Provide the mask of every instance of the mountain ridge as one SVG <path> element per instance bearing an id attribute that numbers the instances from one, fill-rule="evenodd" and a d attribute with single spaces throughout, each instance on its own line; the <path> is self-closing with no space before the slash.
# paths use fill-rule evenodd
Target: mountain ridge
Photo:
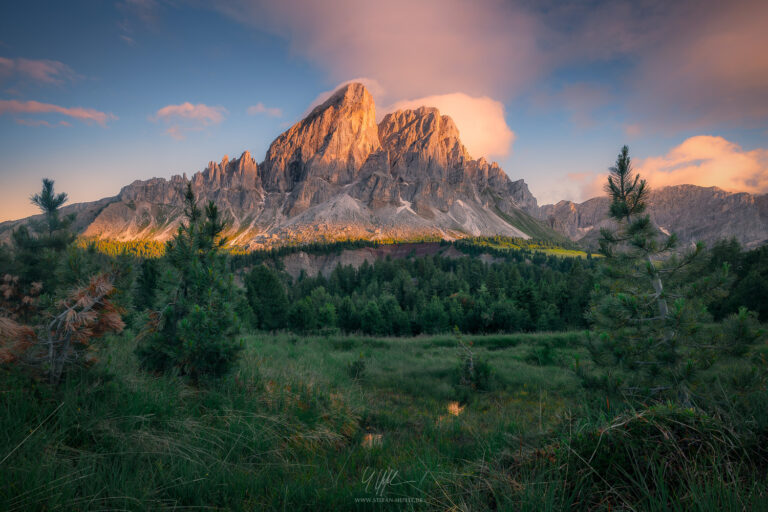
<path id="1" fill-rule="evenodd" d="M 648 201 L 648 213 L 653 223 L 663 232 L 676 233 L 682 244 L 700 241 L 710 244 L 722 239 L 734 238 L 745 247 L 750 248 L 768 243 L 768 194 L 757 195 L 744 192 L 729 192 L 717 187 L 704 187 L 684 184 L 651 189 Z M 600 229 L 613 226 L 608 219 L 609 198 L 601 196 L 589 199 L 581 203 L 566 201 L 540 206 L 535 215 L 555 230 L 586 247 L 596 247 Z"/>
<path id="2" fill-rule="evenodd" d="M 116 197 L 99 200 L 99 207 L 79 206 L 73 210 L 79 217 L 76 223 L 84 236 L 122 241 L 137 239 L 166 240 L 172 236 L 182 218 L 183 190 L 189 182 L 200 201 L 214 200 L 229 222 L 231 243 L 253 249 L 294 242 L 358 238 L 407 240 L 428 237 L 452 239 L 466 236 L 501 235 L 528 238 L 532 236 L 514 223 L 518 217 L 534 223 L 544 233 L 550 229 L 532 217 L 538 204 L 523 180 L 512 181 L 496 163 L 472 159 L 461 142 L 454 121 L 430 106 L 387 114 L 377 125 L 373 98 L 361 83 L 349 83 L 272 141 L 261 164 L 247 152 L 231 160 L 225 156 L 220 163 L 210 162 L 206 168 L 188 178 L 184 175 L 135 181 L 123 187 Z M 7 231 L 23 220 L 0 224 L 0 231 Z"/>
<path id="3" fill-rule="evenodd" d="M 566 201 L 540 207 L 523 179 L 513 180 L 495 163 L 482 158 L 473 159 L 462 143 L 455 121 L 434 107 L 425 106 L 388 113 L 377 123 L 374 99 L 361 83 L 347 84 L 272 141 L 261 164 L 246 150 L 237 159 L 226 156 L 187 178 L 186 174 L 132 181 L 115 196 L 64 207 L 62 213 L 75 215 L 74 229 L 85 237 L 126 241 L 139 239 L 163 241 L 172 237 L 183 217 L 183 191 L 189 182 L 200 201 L 214 201 L 230 224 L 228 235 L 231 244 L 253 249 L 305 242 L 355 239 L 408 241 L 429 238 L 453 239 L 469 236 L 506 236 L 564 241 L 566 237 L 587 247 L 594 247 L 601 227 L 607 227 L 608 197 L 593 198 L 581 203 Z M 728 192 L 712 187 L 681 185 L 653 190 L 648 202 L 651 219 L 663 230 L 676 232 L 684 243 L 701 240 L 709 243 L 732 236 L 748 248 L 768 242 L 768 196 Z M 36 216 L 0 223 L 0 243 L 9 241 L 12 230 Z"/>

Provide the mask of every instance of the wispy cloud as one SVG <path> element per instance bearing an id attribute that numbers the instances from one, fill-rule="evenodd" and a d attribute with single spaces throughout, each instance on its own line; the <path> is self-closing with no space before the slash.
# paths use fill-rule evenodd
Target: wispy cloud
<path id="1" fill-rule="evenodd" d="M 181 140 L 185 138 L 185 132 L 194 131 L 199 131 L 208 126 L 219 124 L 224 120 L 227 113 L 226 109 L 220 106 L 210 106 L 203 104 L 194 104 L 186 102 L 178 105 L 169 105 L 162 108 L 157 111 L 154 116 L 150 116 L 150 120 L 157 122 L 163 122 L 171 126 L 167 128 L 166 133 L 176 140 Z"/>
<path id="2" fill-rule="evenodd" d="M 118 119 L 115 115 L 88 108 L 78 107 L 67 108 L 53 104 L 45 103 L 34 101 L 0 100 L 0 115 L 7 114 L 47 114 L 52 113 L 67 116 L 87 123 L 94 122 L 104 127 L 108 121 Z"/>
<path id="3" fill-rule="evenodd" d="M 40 83 L 58 85 L 76 80 L 81 77 L 64 63 L 52 60 L 36 60 L 21 58 L 10 59 L 10 58 L 0 57 L 0 79 L 15 79 L 28 80 Z"/>
<path id="4" fill-rule="evenodd" d="M 282 117 L 283 113 L 280 108 L 272 107 L 266 107 L 261 101 L 255 105 L 249 106 L 247 109 L 247 115 L 259 115 L 263 114 L 272 117 Z"/>
<path id="5" fill-rule="evenodd" d="M 248 0 L 222 0 L 213 7 L 233 19 L 288 39 L 292 52 L 319 67 L 331 82 L 339 82 L 358 75 L 378 81 L 386 90 L 384 102 L 460 92 L 473 97 L 487 96 L 504 102 L 541 90 L 556 77 L 561 100 L 577 126 L 588 126 L 599 119 L 594 112 L 604 112 L 605 89 L 580 87 L 586 76 L 604 85 L 623 108 L 618 117 L 629 113 L 632 119 L 615 119 L 618 125 L 632 124 L 644 132 L 661 128 L 670 133 L 715 126 L 724 123 L 760 123 L 768 119 L 768 34 L 768 2 L 761 0 L 722 2 L 717 0 L 641 1 L 512 2 L 493 0 L 471 3 L 458 0 L 363 2 L 352 0 L 328 0 L 324 2 Z"/>
<path id="6" fill-rule="evenodd" d="M 182 119 L 193 120 L 204 125 L 215 124 L 222 122 L 227 111 L 223 107 L 217 106 L 208 106 L 204 104 L 193 104 L 187 102 L 177 105 L 169 105 L 162 108 L 157 111 L 154 117 L 157 120 L 163 120 Z"/>
<path id="7" fill-rule="evenodd" d="M 763 122 L 768 118 L 768 54 L 765 50 L 768 46 L 768 31 L 765 24 L 768 19 L 768 3 L 763 0 L 745 0 L 736 2 L 710 2 L 706 5 L 694 3 L 665 24 L 666 33 L 662 41 L 644 47 L 639 59 L 640 63 L 631 82 L 633 87 L 629 91 L 634 100 L 635 113 L 645 126 L 662 127 L 666 130 L 709 127 L 727 124 L 745 125 Z"/>
<path id="8" fill-rule="evenodd" d="M 358 76 L 370 77 L 381 83 L 390 96 L 387 101 L 460 91 L 475 96 L 482 95 L 497 96 L 518 90 L 541 73 L 543 63 L 536 42 L 537 20 L 523 9 L 503 0 L 488 0 L 481 6 L 458 0 L 392 0 L 385 2 L 363 2 L 352 0 L 328 0 L 324 2 L 247 0 L 225 0 L 215 3 L 215 8 L 237 21 L 288 38 L 292 52 L 319 66 L 333 83 Z"/>
<path id="9" fill-rule="evenodd" d="M 25 126 L 36 127 L 40 126 L 51 127 L 62 126 L 67 127 L 71 126 L 71 123 L 62 120 L 55 124 L 45 120 L 40 120 L 20 118 L 16 118 L 15 121 L 17 124 Z"/>
<path id="10" fill-rule="evenodd" d="M 158 28 L 160 18 L 161 4 L 155 0 L 122 0 L 115 4 L 118 11 L 122 14 L 122 18 L 117 24 L 120 38 L 126 43 L 130 45 L 136 44 L 136 34 L 140 29 L 149 28 Z"/>

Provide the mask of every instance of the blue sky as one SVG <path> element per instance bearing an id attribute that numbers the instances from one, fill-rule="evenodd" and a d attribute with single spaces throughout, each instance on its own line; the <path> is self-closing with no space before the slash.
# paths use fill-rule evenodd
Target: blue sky
<path id="1" fill-rule="evenodd" d="M 249 150 L 259 162 L 273 139 L 301 116 L 318 96 L 348 80 L 362 78 L 374 95 L 379 113 L 404 105 L 431 102 L 455 118 L 471 154 L 498 161 L 512 179 L 524 178 L 542 204 L 560 199 L 583 199 L 599 192 L 599 181 L 623 143 L 629 144 L 639 169 L 657 186 L 685 182 L 764 194 L 768 186 L 768 46 L 768 3 L 756 1 L 722 3 L 680 2 L 669 8 L 662 2 L 462 2 L 458 0 L 377 3 L 330 0 L 326 2 L 224 0 L 214 7 L 199 0 L 86 1 L 2 3 L 0 16 L 0 221 L 35 213 L 28 200 L 47 176 L 76 203 L 113 195 L 133 180 L 202 170 L 208 161 Z"/>

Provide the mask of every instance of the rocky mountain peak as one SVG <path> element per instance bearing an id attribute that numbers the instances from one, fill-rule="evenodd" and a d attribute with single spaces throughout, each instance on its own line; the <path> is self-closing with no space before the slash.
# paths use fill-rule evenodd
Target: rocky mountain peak
<path id="1" fill-rule="evenodd" d="M 459 139 L 459 131 L 454 122 L 449 116 L 443 115 L 434 107 L 420 107 L 416 109 L 400 110 L 386 115 L 379 125 L 379 135 L 382 147 L 388 151 L 393 164 L 403 170 L 410 167 L 421 166 L 448 168 L 472 159 Z"/>
<path id="2" fill-rule="evenodd" d="M 429 235 L 449 238 L 474 235 L 540 236 L 544 227 L 530 217 L 537 203 L 522 180 L 512 181 L 497 164 L 472 159 L 461 142 L 455 121 L 429 106 L 391 112 L 377 125 L 374 99 L 362 84 L 352 82 L 339 89 L 271 143 L 263 163 L 258 164 L 247 151 L 238 158 L 223 157 L 220 162 L 212 162 L 188 179 L 186 174 L 135 182 L 123 188 L 120 194 L 82 220 L 84 235 L 125 240 L 144 238 L 163 240 L 172 236 L 183 216 L 183 191 L 189 182 L 200 202 L 214 201 L 231 224 L 232 243 L 255 248 L 310 240 L 343 238 L 406 239 Z"/>
<path id="3" fill-rule="evenodd" d="M 277 138 L 269 148 L 263 167 L 263 180 L 266 191 L 292 192 L 296 186 L 322 180 L 329 184 L 345 184 L 351 182 L 369 155 L 380 148 L 377 126 L 375 122 L 375 105 L 371 95 L 361 83 L 350 83 L 340 89 L 307 116 Z"/>

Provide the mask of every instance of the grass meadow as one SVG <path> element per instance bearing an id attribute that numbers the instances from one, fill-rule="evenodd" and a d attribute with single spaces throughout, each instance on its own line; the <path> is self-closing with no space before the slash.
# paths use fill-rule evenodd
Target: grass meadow
<path id="1" fill-rule="evenodd" d="M 464 336 L 475 362 L 486 362 L 492 371 L 481 389 L 467 389 L 458 377 L 465 352 L 453 336 L 390 338 L 256 334 L 243 337 L 244 350 L 235 372 L 224 378 L 194 386 L 174 375 L 153 375 L 140 370 L 134 353 L 136 338 L 128 332 L 108 339 L 93 368 L 70 374 L 57 392 L 19 372 L 5 372 L 0 380 L 0 507 L 4 511 L 49 510 L 383 510 L 768 510 L 765 473 L 754 475 L 729 457 L 695 457 L 670 480 L 668 461 L 627 467 L 625 475 L 602 475 L 596 465 L 603 453 L 597 447 L 590 456 L 571 448 L 598 429 L 610 450 L 611 434 L 636 423 L 653 431 L 645 437 L 663 447 L 665 437 L 653 438 L 654 416 L 616 410 L 617 405 L 587 395 L 573 369 L 586 358 L 583 332 Z M 673 422 L 686 428 L 680 436 L 663 432 L 667 439 L 686 439 L 709 424 L 684 413 Z M 634 481 L 632 493 L 620 487 Z"/>

